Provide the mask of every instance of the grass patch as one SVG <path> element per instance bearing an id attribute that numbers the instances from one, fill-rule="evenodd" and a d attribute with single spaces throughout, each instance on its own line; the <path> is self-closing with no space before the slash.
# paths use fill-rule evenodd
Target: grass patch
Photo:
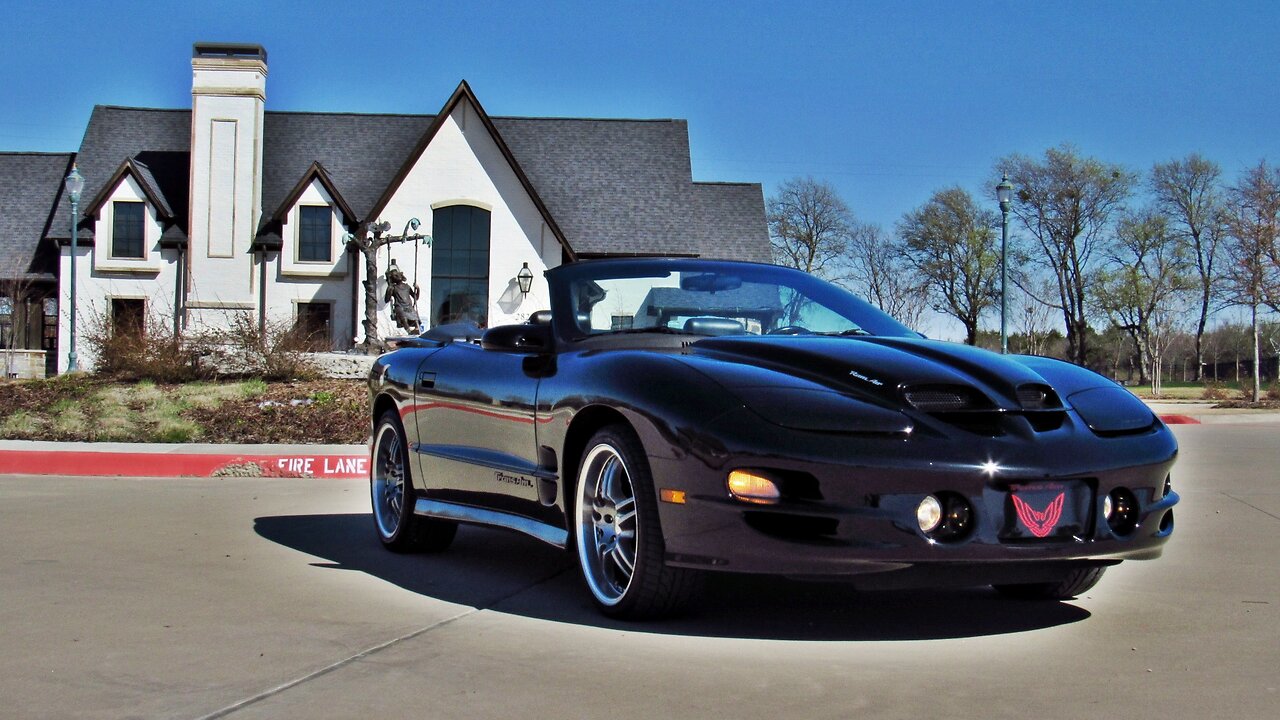
<path id="1" fill-rule="evenodd" d="M 266 393 L 268 386 L 264 380 L 258 379 L 250 379 L 239 384 L 240 390 L 243 396 L 247 398 L 252 398 L 260 396 Z"/>
<path id="2" fill-rule="evenodd" d="M 131 395 L 130 390 L 127 386 L 105 387 L 96 394 L 96 422 L 98 433 L 98 439 L 106 441 L 133 441 L 138 439 L 137 419 L 134 412 L 129 406 Z"/>
<path id="3" fill-rule="evenodd" d="M 0 424 L 0 432 L 4 437 L 27 438 L 38 435 L 45 425 L 41 418 L 27 411 L 19 410 L 5 418 Z"/>
<path id="4" fill-rule="evenodd" d="M 79 403 L 69 402 L 61 409 L 54 412 L 53 423 L 54 430 L 65 438 L 72 440 L 91 440 L 90 424 L 85 413 Z"/>
<path id="5" fill-rule="evenodd" d="M 180 402 L 187 408 L 215 409 L 230 399 L 248 396 L 243 387 L 246 383 L 208 383 L 200 382 L 175 387 L 175 392 Z"/>

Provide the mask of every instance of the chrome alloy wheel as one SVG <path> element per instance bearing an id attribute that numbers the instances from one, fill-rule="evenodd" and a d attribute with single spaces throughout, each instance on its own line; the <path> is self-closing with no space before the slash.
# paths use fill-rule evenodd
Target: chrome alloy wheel
<path id="1" fill-rule="evenodd" d="M 405 500 L 405 479 L 406 473 L 402 438 L 397 428 L 389 423 L 383 423 L 375 441 L 374 458 L 371 480 L 372 508 L 379 531 L 384 539 L 392 538 L 398 530 Z"/>
<path id="2" fill-rule="evenodd" d="M 577 540 L 579 559 L 587 584 L 598 601 L 610 607 L 621 601 L 630 586 L 635 569 L 640 541 L 636 511 L 636 499 L 629 472 L 618 450 L 607 442 L 592 447 L 583 462 L 577 485 Z"/>

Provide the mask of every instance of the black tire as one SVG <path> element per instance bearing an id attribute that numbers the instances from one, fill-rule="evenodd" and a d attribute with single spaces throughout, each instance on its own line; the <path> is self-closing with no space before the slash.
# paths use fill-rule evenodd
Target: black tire
<path id="1" fill-rule="evenodd" d="M 375 429 L 370 466 L 370 483 L 373 523 L 382 545 L 391 551 L 400 553 L 442 551 L 450 545 L 457 531 L 456 522 L 418 516 L 414 512 L 415 495 L 409 470 L 407 440 L 398 414 L 390 409 L 381 416 Z"/>
<path id="2" fill-rule="evenodd" d="M 1012 598 L 1024 600 L 1066 600 L 1074 598 L 1095 586 L 1105 573 L 1106 567 L 1095 567 L 1093 568 L 1079 568 L 1065 573 L 1061 580 L 1053 582 L 995 585 L 994 588 L 1001 594 Z"/>
<path id="3" fill-rule="evenodd" d="M 630 620 L 650 619 L 672 615 L 684 608 L 700 591 L 702 576 L 699 572 L 664 565 L 665 547 L 659 522 L 656 496 L 643 446 L 628 426 L 614 425 L 601 429 L 589 441 L 579 468 L 571 502 L 572 538 L 582 576 L 595 605 L 606 616 Z"/>

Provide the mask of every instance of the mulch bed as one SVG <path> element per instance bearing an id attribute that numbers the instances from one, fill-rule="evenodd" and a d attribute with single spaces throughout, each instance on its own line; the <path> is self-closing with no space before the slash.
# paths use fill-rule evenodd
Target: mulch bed
<path id="1" fill-rule="evenodd" d="M 323 379 L 282 383 L 269 383 L 264 393 L 250 397 L 237 394 L 224 400 L 215 408 L 187 407 L 180 414 L 201 426 L 199 442 L 226 443 L 352 444 L 366 442 L 369 435 L 367 383 L 362 380 L 340 379 Z M 37 417 L 52 418 L 51 410 L 64 401 L 79 401 L 92 429 L 96 415 L 94 402 L 82 402 L 116 382 L 86 374 L 44 381 L 0 382 L 0 419 L 22 411 Z M 11 439 L 66 441 L 71 440 L 97 440 L 92 431 L 75 433 L 57 430 L 52 423 L 44 423 L 38 432 L 6 436 Z M 156 385 L 161 392 L 174 393 L 181 386 Z"/>
<path id="2" fill-rule="evenodd" d="M 205 441 L 227 443 L 275 443 L 346 444 L 367 442 L 370 431 L 368 412 L 368 384 L 362 380 L 315 380 L 270 384 L 264 394 L 250 398 L 234 398 L 213 409 L 191 408 L 182 413 L 205 428 Z"/>

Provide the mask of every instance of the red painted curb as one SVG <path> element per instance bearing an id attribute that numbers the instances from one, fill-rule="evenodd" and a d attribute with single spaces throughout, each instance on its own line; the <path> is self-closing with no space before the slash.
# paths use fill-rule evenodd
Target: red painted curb
<path id="1" fill-rule="evenodd" d="M 368 476 L 368 457 L 364 455 L 255 455 L 217 454 L 32 451 L 0 451 L 0 474 L 20 474 L 86 476 L 191 477 L 269 477 L 292 478 L 363 478 Z"/>
<path id="2" fill-rule="evenodd" d="M 1198 419 L 1186 415 L 1174 414 L 1168 415 L 1160 415 L 1160 419 L 1167 424 L 1202 424 Z"/>

